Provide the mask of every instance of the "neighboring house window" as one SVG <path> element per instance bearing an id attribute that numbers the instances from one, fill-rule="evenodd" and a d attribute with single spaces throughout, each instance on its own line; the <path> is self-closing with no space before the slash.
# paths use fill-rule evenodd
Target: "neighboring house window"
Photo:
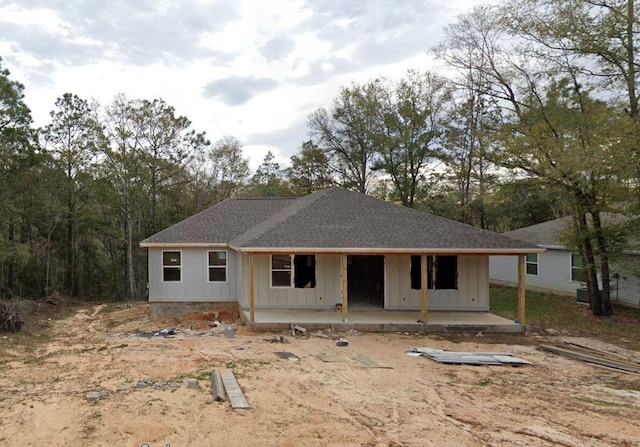
<path id="1" fill-rule="evenodd" d="M 457 289 L 457 256 L 427 256 L 427 278 L 428 280 L 427 289 Z M 421 256 L 413 255 L 411 258 L 411 288 L 417 290 L 421 290 Z M 435 277 L 435 288 L 434 285 L 434 275 Z"/>
<path id="2" fill-rule="evenodd" d="M 227 282 L 227 252 L 223 250 L 224 251 L 208 251 L 208 274 L 209 282 Z"/>
<path id="3" fill-rule="evenodd" d="M 294 255 L 294 283 L 296 288 L 315 288 L 316 284 L 316 277 L 315 273 L 316 267 L 316 262 L 315 255 Z"/>
<path id="4" fill-rule="evenodd" d="M 538 254 L 534 253 L 532 254 L 527 254 L 526 257 L 526 274 L 533 275 L 538 275 Z"/>
<path id="5" fill-rule="evenodd" d="M 177 282 L 181 281 L 181 251 L 163 251 L 162 254 L 163 276 L 163 282 Z"/>
<path id="6" fill-rule="evenodd" d="M 582 259 L 579 254 L 571 254 L 571 280 L 578 282 L 584 282 L 585 278 L 583 267 Z"/>
<path id="7" fill-rule="evenodd" d="M 293 256 L 286 254 L 284 255 L 271 255 L 271 287 L 292 287 L 293 273 Z"/>

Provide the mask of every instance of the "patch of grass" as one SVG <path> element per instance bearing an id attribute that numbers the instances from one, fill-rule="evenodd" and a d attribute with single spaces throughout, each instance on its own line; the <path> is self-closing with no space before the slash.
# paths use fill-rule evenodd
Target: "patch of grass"
<path id="1" fill-rule="evenodd" d="M 526 312 L 527 322 L 533 332 L 543 332 L 548 329 L 576 336 L 592 336 L 615 342 L 625 341 L 631 349 L 640 349 L 640 309 L 626 307 L 614 304 L 614 315 L 610 317 L 597 317 L 593 315 L 588 305 L 577 303 L 575 297 L 571 297 L 549 294 L 540 292 L 526 291 Z M 517 289 L 502 287 L 490 287 L 490 308 L 493 313 L 512 320 L 518 318 Z"/>
<path id="2" fill-rule="evenodd" d="M 476 383 L 477 386 L 481 386 L 482 387 L 487 386 L 491 384 L 492 384 L 492 382 L 491 380 L 487 378 L 488 379 L 484 379 Z"/>

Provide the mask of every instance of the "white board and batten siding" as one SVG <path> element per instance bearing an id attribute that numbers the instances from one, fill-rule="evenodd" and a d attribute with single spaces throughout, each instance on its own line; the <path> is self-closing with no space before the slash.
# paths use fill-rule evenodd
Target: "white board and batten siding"
<path id="1" fill-rule="evenodd" d="M 432 289 L 428 290 L 429 310 L 473 311 L 489 311 L 488 256 L 458 256 L 458 290 L 446 289 L 440 290 Z M 385 308 L 391 310 L 421 310 L 421 291 L 411 289 L 410 256 L 402 255 L 387 255 L 385 259 Z"/>
<path id="2" fill-rule="evenodd" d="M 221 302 L 236 301 L 239 293 L 238 286 L 242 273 L 242 267 L 239 253 L 226 248 L 227 254 L 226 281 L 216 282 L 210 282 L 208 275 L 209 268 L 208 263 L 208 251 L 226 250 L 215 248 L 210 249 L 194 248 L 164 249 L 150 248 L 148 257 L 149 263 L 149 302 Z M 163 251 L 176 251 L 181 253 L 180 281 L 163 281 L 163 274 L 162 255 Z"/>
<path id="3" fill-rule="evenodd" d="M 275 308 L 300 309 L 308 308 L 321 309 L 328 309 L 335 308 L 335 304 L 342 302 L 341 281 L 341 260 L 339 255 L 328 255 L 320 254 L 316 255 L 316 286 L 313 288 L 271 287 L 271 256 L 267 254 L 254 254 L 255 307 L 263 309 Z"/>

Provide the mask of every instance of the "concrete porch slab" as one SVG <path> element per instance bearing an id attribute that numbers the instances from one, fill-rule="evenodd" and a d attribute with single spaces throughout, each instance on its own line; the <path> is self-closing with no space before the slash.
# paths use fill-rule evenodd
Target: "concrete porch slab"
<path id="1" fill-rule="evenodd" d="M 245 324 L 254 330 L 275 331 L 286 330 L 290 328 L 291 323 L 302 326 L 309 330 L 320 330 L 331 328 L 337 331 L 343 331 L 351 329 L 367 332 L 418 332 L 441 333 L 481 332 L 486 333 L 526 333 L 526 326 L 488 312 L 459 312 L 429 311 L 427 324 L 419 322 L 420 311 L 357 310 L 350 309 L 348 321 L 343 321 L 342 314 L 331 310 L 290 310 L 284 309 L 254 310 L 255 322 L 251 323 L 249 316 L 249 309 L 241 309 L 241 316 Z"/>

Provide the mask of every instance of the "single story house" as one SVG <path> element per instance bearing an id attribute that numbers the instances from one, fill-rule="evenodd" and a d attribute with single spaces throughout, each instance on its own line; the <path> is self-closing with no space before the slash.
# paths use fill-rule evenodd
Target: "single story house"
<path id="1" fill-rule="evenodd" d="M 526 256 L 525 263 L 526 284 L 528 289 L 575 296 L 582 300 L 582 291 L 586 286 L 580 279 L 582 264 L 579 254 L 565 247 L 559 240 L 559 236 L 564 228 L 572 222 L 569 216 L 503 233 L 507 237 L 536 245 L 547 250 L 543 253 L 531 253 Z M 628 268 L 632 265 L 640 265 L 640 252 L 627 252 L 623 261 L 619 261 L 611 265 L 612 293 L 611 299 L 615 302 L 638 307 L 640 300 L 640 279 L 632 274 Z M 513 264 L 513 256 L 498 256 L 490 258 L 490 277 L 492 284 L 515 285 L 518 280 L 517 271 Z"/>
<path id="2" fill-rule="evenodd" d="M 523 272 L 525 255 L 542 253 L 544 249 L 491 232 L 411 209 L 338 187 L 321 190 L 301 198 L 241 198 L 225 200 L 142 241 L 141 246 L 148 249 L 149 295 L 152 310 L 170 306 L 204 303 L 234 303 L 249 311 L 251 323 L 256 309 L 341 309 L 345 322 L 349 311 L 377 308 L 383 310 L 419 310 L 426 324 L 428 310 L 489 311 L 489 257 L 497 255 L 514 255 Z M 521 317 L 524 323 L 524 283 L 521 283 Z"/>

